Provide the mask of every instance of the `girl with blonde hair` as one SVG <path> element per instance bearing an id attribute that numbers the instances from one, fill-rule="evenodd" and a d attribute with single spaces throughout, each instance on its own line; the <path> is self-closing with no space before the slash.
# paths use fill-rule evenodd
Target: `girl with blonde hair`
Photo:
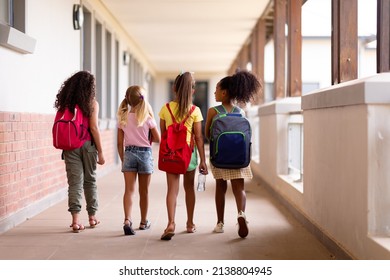
<path id="1" fill-rule="evenodd" d="M 151 224 L 147 219 L 148 207 L 148 189 L 153 171 L 152 142 L 160 142 L 160 136 L 151 106 L 146 100 L 145 91 L 142 87 L 135 85 L 128 88 L 124 99 L 120 104 L 117 115 L 118 119 L 118 125 L 117 148 L 119 156 L 122 162 L 122 171 L 124 175 L 125 185 L 125 190 L 123 198 L 124 216 L 124 222 L 123 229 L 125 235 L 134 235 L 135 232 L 133 228 L 131 212 L 132 208 L 135 185 L 138 175 L 141 219 L 139 229 L 144 230 L 149 229 Z"/>

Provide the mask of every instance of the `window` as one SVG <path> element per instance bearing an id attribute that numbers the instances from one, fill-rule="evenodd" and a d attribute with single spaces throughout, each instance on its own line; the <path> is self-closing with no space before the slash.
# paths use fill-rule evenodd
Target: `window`
<path id="1" fill-rule="evenodd" d="M 106 29 L 105 34 L 105 65 L 104 65 L 106 77 L 105 82 L 105 90 L 104 92 L 106 104 L 106 118 L 110 119 L 114 117 L 113 110 L 112 79 L 112 34 L 108 31 Z"/>
<path id="2" fill-rule="evenodd" d="M 96 94 L 97 100 L 100 105 L 99 115 L 99 119 L 106 118 L 106 108 L 103 93 L 103 46 L 102 44 L 103 36 L 102 32 L 103 28 L 102 24 L 100 22 L 96 21 L 95 26 L 95 62 L 96 66 L 95 70 L 96 86 Z"/>
<path id="3" fill-rule="evenodd" d="M 26 26 L 26 5 L 25 0 L 0 0 L 0 45 L 16 51 L 22 53 L 33 53 L 36 45 L 36 40 L 30 37 L 25 34 Z"/>
<path id="4" fill-rule="evenodd" d="M 11 0 L 0 0 L 0 22 L 1 24 L 5 24 L 9 26 L 13 26 L 13 21 L 12 14 L 13 16 L 12 10 L 13 12 L 12 4 L 13 6 L 13 1 Z"/>

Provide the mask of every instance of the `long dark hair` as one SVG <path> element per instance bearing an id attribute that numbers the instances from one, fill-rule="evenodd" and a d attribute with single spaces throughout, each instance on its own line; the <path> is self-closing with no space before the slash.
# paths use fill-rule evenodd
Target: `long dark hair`
<path id="1" fill-rule="evenodd" d="M 246 103 L 252 100 L 256 94 L 260 93 L 261 88 L 262 88 L 261 84 L 255 75 L 247 71 L 243 70 L 238 72 L 231 76 L 228 76 L 220 80 L 219 85 L 221 90 L 226 90 L 229 97 L 234 100 L 240 103 Z"/>
<path id="2" fill-rule="evenodd" d="M 59 90 L 55 100 L 54 107 L 59 111 L 63 111 L 66 107 L 73 111 L 77 103 L 83 113 L 85 117 L 90 117 L 92 113 L 92 103 L 95 96 L 95 77 L 90 73 L 86 71 L 79 71 L 64 81 Z"/>
<path id="3" fill-rule="evenodd" d="M 173 91 L 176 92 L 179 106 L 178 107 L 178 117 L 179 119 L 183 119 L 188 113 L 192 104 L 192 93 L 194 88 L 194 84 L 195 82 L 193 78 L 192 73 L 188 72 L 184 72 L 184 73 L 179 74 L 176 78 L 173 85 Z"/>

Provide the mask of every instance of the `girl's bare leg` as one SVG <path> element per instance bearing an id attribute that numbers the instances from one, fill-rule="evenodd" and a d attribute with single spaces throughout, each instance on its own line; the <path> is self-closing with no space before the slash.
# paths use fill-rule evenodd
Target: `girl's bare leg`
<path id="1" fill-rule="evenodd" d="M 227 181 L 220 179 L 216 179 L 215 201 L 216 205 L 217 217 L 217 223 L 221 222 L 224 223 L 224 219 L 225 201 L 225 197 L 227 189 Z"/>
<path id="2" fill-rule="evenodd" d="M 175 228 L 175 214 L 176 210 L 177 198 L 179 191 L 179 186 L 180 176 L 179 174 L 175 174 L 167 173 L 167 188 L 166 202 L 168 217 L 168 222 L 167 226 L 166 231 L 168 230 L 174 232 Z"/>
<path id="3" fill-rule="evenodd" d="M 125 186 L 125 191 L 123 197 L 124 218 L 124 223 L 127 224 L 131 224 L 132 220 L 132 214 L 131 216 L 132 210 L 133 200 L 135 184 L 137 176 L 137 172 L 124 172 Z"/>
<path id="4" fill-rule="evenodd" d="M 195 202 L 196 200 L 194 183 L 195 181 L 195 170 L 187 172 L 184 176 L 184 182 L 185 196 L 187 215 L 187 221 L 186 225 L 187 231 L 188 233 L 192 233 L 196 231 L 196 230 L 193 218 L 194 216 Z"/>
<path id="5" fill-rule="evenodd" d="M 139 188 L 140 202 L 139 202 L 141 217 L 141 221 L 145 226 L 147 222 L 149 199 L 148 192 L 151 178 L 151 174 L 140 174 L 138 175 L 139 183 Z"/>

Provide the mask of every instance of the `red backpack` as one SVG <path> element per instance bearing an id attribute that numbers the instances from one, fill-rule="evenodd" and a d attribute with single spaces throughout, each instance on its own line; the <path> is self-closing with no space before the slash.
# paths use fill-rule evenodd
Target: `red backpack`
<path id="1" fill-rule="evenodd" d="M 83 122 L 84 117 L 82 111 L 76 104 L 75 108 L 75 112 L 73 113 L 67 108 L 63 111 L 58 111 L 55 118 L 52 130 L 53 140 L 53 146 L 58 149 L 67 150 L 73 150 L 79 148 L 84 144 L 87 139 L 88 133 L 87 126 Z"/>
<path id="2" fill-rule="evenodd" d="M 163 171 L 170 173 L 179 174 L 185 174 L 188 168 L 191 158 L 193 150 L 193 137 L 191 137 L 191 143 L 192 144 L 188 145 L 187 140 L 187 126 L 186 128 L 185 123 L 196 107 L 193 105 L 187 116 L 179 123 L 177 123 L 172 112 L 168 102 L 166 105 L 171 116 L 173 122 L 162 135 L 160 143 L 159 155 L 158 168 Z"/>

